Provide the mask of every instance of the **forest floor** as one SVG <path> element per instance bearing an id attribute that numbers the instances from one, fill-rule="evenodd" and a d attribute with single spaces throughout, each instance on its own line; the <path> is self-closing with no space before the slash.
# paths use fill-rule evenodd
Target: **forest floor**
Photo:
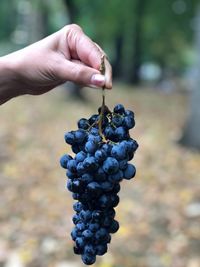
<path id="1" fill-rule="evenodd" d="M 132 137 L 136 139 L 140 145 L 133 161 L 137 168 L 137 174 L 135 179 L 122 183 L 122 189 L 120 193 L 121 200 L 117 210 L 117 219 L 120 223 L 120 230 L 113 236 L 109 251 L 105 256 L 98 258 L 95 267 L 200 267 L 200 154 L 181 147 L 176 142 L 179 137 L 187 115 L 187 95 L 183 93 L 166 94 L 152 89 L 133 89 L 118 85 L 111 91 L 107 93 L 106 102 L 111 108 L 117 103 L 123 103 L 126 108 L 134 110 L 136 117 L 136 126 L 131 133 Z M 59 157 L 66 152 L 70 153 L 70 149 L 64 142 L 63 136 L 66 131 L 76 129 L 76 121 L 82 117 L 88 117 L 96 111 L 101 102 L 101 92 L 97 90 L 84 89 L 84 93 L 89 102 L 82 102 L 71 99 L 62 87 L 45 95 L 36 97 L 25 96 L 15 99 L 0 107 L 0 169 L 0 267 L 78 267 L 83 266 L 78 256 L 73 255 L 70 233 L 72 226 L 71 218 L 73 213 L 71 195 L 65 188 L 66 179 L 65 172 L 59 165 Z"/>

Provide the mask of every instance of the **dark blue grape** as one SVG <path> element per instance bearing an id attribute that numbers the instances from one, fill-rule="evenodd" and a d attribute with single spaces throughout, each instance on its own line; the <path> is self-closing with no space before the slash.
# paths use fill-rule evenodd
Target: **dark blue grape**
<path id="1" fill-rule="evenodd" d="M 106 159 L 107 155 L 106 151 L 102 149 L 101 150 L 97 150 L 95 153 L 95 155 L 94 155 L 97 162 L 100 163 Z"/>
<path id="2" fill-rule="evenodd" d="M 82 189 L 82 184 L 80 180 L 76 180 L 72 182 L 72 192 L 77 193 L 78 193 L 82 192 L 83 188 Z"/>
<path id="3" fill-rule="evenodd" d="M 81 178 L 82 181 L 87 184 L 93 181 L 93 176 L 92 175 L 88 173 L 84 173 Z"/>
<path id="4" fill-rule="evenodd" d="M 80 150 L 80 149 L 79 145 L 75 143 L 75 144 L 72 145 L 72 150 L 76 155 Z"/>
<path id="5" fill-rule="evenodd" d="M 87 136 L 87 132 L 85 130 L 81 129 L 78 130 L 74 132 L 75 138 L 76 143 L 77 143 L 81 144 L 86 138 Z"/>
<path id="6" fill-rule="evenodd" d="M 90 172 L 95 171 L 98 167 L 98 165 L 95 159 L 95 157 L 91 156 L 89 157 L 88 157 L 83 161 L 83 165 L 85 169 L 85 170 Z"/>
<path id="7" fill-rule="evenodd" d="M 127 141 L 128 146 L 128 150 L 130 151 L 134 151 L 135 152 L 137 150 L 138 146 L 138 144 L 135 140 L 131 139 Z"/>
<path id="8" fill-rule="evenodd" d="M 67 169 L 72 172 L 76 172 L 76 168 L 77 164 L 76 160 L 72 160 L 74 159 L 70 160 L 69 160 L 67 164 Z"/>
<path id="9" fill-rule="evenodd" d="M 83 207 L 82 203 L 78 202 L 77 202 L 73 204 L 73 207 L 74 211 L 79 212 L 83 209 Z"/>
<path id="10" fill-rule="evenodd" d="M 109 232 L 112 233 L 116 233 L 118 231 L 119 227 L 119 223 L 115 220 L 113 220 L 113 221 L 109 228 Z"/>
<path id="11" fill-rule="evenodd" d="M 77 153 L 75 157 L 76 162 L 78 163 L 83 161 L 87 156 L 87 154 L 83 151 L 81 151 Z"/>
<path id="12" fill-rule="evenodd" d="M 91 232 L 95 232 L 100 228 L 100 224 L 96 223 L 90 223 L 89 226 L 89 230 L 93 231 Z"/>
<path id="13" fill-rule="evenodd" d="M 77 223 L 76 228 L 78 231 L 82 232 L 86 229 L 86 225 L 85 224 L 80 222 L 81 223 Z"/>
<path id="14" fill-rule="evenodd" d="M 116 116 L 112 118 L 112 124 L 117 127 L 122 126 L 124 118 L 123 120 L 123 117 L 119 116 Z"/>
<path id="15" fill-rule="evenodd" d="M 90 200 L 91 196 L 87 195 L 89 194 L 85 192 L 82 192 L 79 197 L 79 201 L 81 201 L 84 205 L 88 205 L 88 203 Z"/>
<path id="16" fill-rule="evenodd" d="M 102 240 L 107 236 L 108 232 L 106 228 L 100 228 L 100 229 L 96 231 L 95 236 L 96 239 L 98 240 Z"/>
<path id="17" fill-rule="evenodd" d="M 122 140 L 119 144 L 120 148 L 124 149 L 127 153 L 128 152 L 130 148 L 131 143 L 130 145 L 129 142 L 126 140 Z"/>
<path id="18" fill-rule="evenodd" d="M 105 254 L 105 252 L 106 254 L 108 249 L 106 244 L 102 245 L 98 245 L 96 248 L 96 254 L 99 256 L 101 256 Z"/>
<path id="19" fill-rule="evenodd" d="M 90 130 L 90 135 L 99 135 L 99 129 L 94 127 L 93 126 Z"/>
<path id="20" fill-rule="evenodd" d="M 102 212 L 99 210 L 94 210 L 92 213 L 92 217 L 93 221 L 97 221 L 97 223 L 100 219 L 102 215 Z"/>
<path id="21" fill-rule="evenodd" d="M 112 208 L 108 210 L 107 213 L 108 216 L 113 219 L 114 218 L 116 213 L 114 209 Z"/>
<path id="22" fill-rule="evenodd" d="M 91 244 L 89 244 L 85 246 L 84 249 L 84 253 L 87 254 L 92 255 L 96 255 L 96 251 L 95 247 Z"/>
<path id="23" fill-rule="evenodd" d="M 92 212 L 89 210 L 85 210 L 87 211 L 83 210 L 80 212 L 80 216 L 83 221 L 88 222 L 92 217 Z"/>
<path id="24" fill-rule="evenodd" d="M 114 108 L 114 112 L 120 114 L 124 114 L 125 112 L 124 106 L 120 104 L 117 104 Z"/>
<path id="25" fill-rule="evenodd" d="M 87 230 L 84 230 L 82 234 L 82 235 L 86 240 L 92 238 L 93 236 L 92 230 L 91 232 L 88 228 Z"/>
<path id="26" fill-rule="evenodd" d="M 118 139 L 119 141 L 123 140 L 127 138 L 127 132 L 124 127 L 121 126 L 115 129 L 115 135 Z"/>
<path id="27" fill-rule="evenodd" d="M 99 115 L 96 114 L 92 115 L 89 119 L 89 121 L 90 125 L 94 124 L 97 120 L 98 122 Z"/>
<path id="28" fill-rule="evenodd" d="M 95 263 L 96 259 L 96 256 L 88 254 L 84 254 L 81 256 L 82 258 L 83 263 L 87 265 L 91 265 Z"/>
<path id="29" fill-rule="evenodd" d="M 77 165 L 76 170 L 78 175 L 81 176 L 83 173 L 84 175 L 84 173 L 86 169 L 83 164 L 83 162 L 79 162 Z"/>
<path id="30" fill-rule="evenodd" d="M 116 183 L 113 188 L 112 191 L 112 193 L 116 193 L 116 195 L 119 191 L 120 192 L 121 187 L 119 183 Z"/>
<path id="31" fill-rule="evenodd" d="M 118 171 L 119 167 L 119 163 L 118 162 L 115 158 L 111 157 L 109 157 L 104 161 L 103 166 L 103 170 L 108 174 L 112 174 Z"/>
<path id="32" fill-rule="evenodd" d="M 129 161 L 125 159 L 120 161 L 119 162 L 119 166 L 120 170 L 122 170 L 126 169 L 128 163 L 126 162 Z"/>
<path id="33" fill-rule="evenodd" d="M 103 194 L 104 195 L 100 196 L 97 203 L 100 208 L 103 209 L 109 208 L 111 204 L 110 201 L 110 196 Z"/>
<path id="34" fill-rule="evenodd" d="M 74 254 L 79 255 L 81 255 L 83 253 L 83 249 L 79 248 L 75 246 L 74 246 L 73 250 L 74 248 Z"/>
<path id="35" fill-rule="evenodd" d="M 103 191 L 106 192 L 112 191 L 112 190 L 114 186 L 114 184 L 113 183 L 108 181 L 103 181 L 105 182 L 101 182 L 100 185 Z"/>
<path id="36" fill-rule="evenodd" d="M 134 118 L 134 112 L 130 110 L 125 110 L 125 114 L 126 116 L 130 116 Z"/>
<path id="37" fill-rule="evenodd" d="M 99 146 L 97 145 L 102 142 L 102 137 L 99 135 L 89 135 L 88 140 L 89 141 L 91 141 L 95 143 L 96 150 Z"/>
<path id="38" fill-rule="evenodd" d="M 123 177 L 123 172 L 120 170 L 119 169 L 116 173 L 112 174 L 109 175 L 108 178 L 109 181 L 115 183 L 115 182 L 119 182 L 122 181 Z"/>
<path id="39" fill-rule="evenodd" d="M 108 139 L 112 140 L 115 136 L 115 129 L 111 126 L 106 126 L 104 132 L 104 136 L 105 134 L 106 139 Z"/>
<path id="40" fill-rule="evenodd" d="M 77 237 L 75 241 L 77 247 L 80 248 L 84 248 L 85 244 L 85 242 L 83 238 L 81 237 Z"/>
<path id="41" fill-rule="evenodd" d="M 79 232 L 77 228 L 74 228 L 71 233 L 72 240 L 74 241 L 80 236 Z"/>
<path id="42" fill-rule="evenodd" d="M 124 119 L 123 124 L 127 129 L 131 129 L 135 126 L 135 122 L 134 118 L 130 116 L 126 116 Z"/>
<path id="43" fill-rule="evenodd" d="M 105 151 L 108 157 L 110 154 L 113 146 L 111 144 L 107 143 L 106 143 L 102 145 L 102 149 L 105 150 Z"/>
<path id="44" fill-rule="evenodd" d="M 112 225 L 113 219 L 112 218 L 107 216 L 107 217 L 104 218 L 102 225 L 104 227 L 110 227 L 111 223 Z"/>
<path id="45" fill-rule="evenodd" d="M 93 176 L 96 181 L 100 182 L 105 181 L 107 177 L 105 172 L 104 171 L 102 167 L 99 167 L 95 172 Z"/>
<path id="46" fill-rule="evenodd" d="M 79 120 L 77 124 L 78 124 L 78 128 L 81 129 L 87 130 L 89 127 L 89 123 L 87 119 L 83 118 Z"/>
<path id="47" fill-rule="evenodd" d="M 80 196 L 78 193 L 74 193 L 73 192 L 72 197 L 74 200 L 78 200 Z"/>
<path id="48" fill-rule="evenodd" d="M 120 199 L 118 195 L 114 194 L 116 195 L 112 195 L 111 198 L 111 203 L 112 207 L 116 207 L 119 203 Z"/>
<path id="49" fill-rule="evenodd" d="M 128 151 L 128 161 L 131 161 L 132 160 L 134 156 L 134 152 L 130 151 L 129 153 Z"/>
<path id="50" fill-rule="evenodd" d="M 94 154 L 95 152 L 98 148 L 98 143 L 94 141 L 89 140 L 89 141 L 86 142 L 85 146 L 85 150 L 87 153 Z"/>
<path id="51" fill-rule="evenodd" d="M 99 196 L 101 194 L 102 190 L 100 185 L 98 185 L 100 184 L 96 182 L 92 182 L 87 185 L 87 189 L 89 193 L 90 194 L 91 194 L 95 197 Z"/>
<path id="52" fill-rule="evenodd" d="M 127 155 L 127 151 L 126 147 L 119 144 L 120 145 L 117 145 L 113 146 L 111 152 L 111 156 L 112 156 L 118 160 L 120 160 L 125 159 Z"/>
<path id="53" fill-rule="evenodd" d="M 73 179 L 77 177 L 76 173 L 72 172 L 68 170 L 67 169 L 66 175 L 69 179 Z"/>
<path id="54" fill-rule="evenodd" d="M 73 215 L 72 220 L 74 224 L 77 224 L 79 222 L 80 218 L 78 214 L 74 214 L 76 215 Z"/>
<path id="55" fill-rule="evenodd" d="M 107 244 L 111 242 L 111 235 L 108 233 L 104 241 L 104 244 Z"/>
<path id="56" fill-rule="evenodd" d="M 71 193 L 73 191 L 72 186 L 72 182 L 73 184 L 72 180 L 69 179 L 67 182 L 66 187 Z"/>
<path id="57" fill-rule="evenodd" d="M 72 159 L 72 157 L 70 155 L 67 154 L 63 155 L 60 159 L 60 163 L 61 167 L 65 168 L 66 169 L 67 169 L 67 165 L 68 161 Z"/>
<path id="58" fill-rule="evenodd" d="M 75 136 L 74 131 L 73 131 L 66 133 L 64 137 L 65 138 L 65 142 L 71 145 L 73 145 L 75 142 Z"/>
<path id="59" fill-rule="evenodd" d="M 135 166 L 131 165 L 133 164 L 128 164 L 126 169 L 124 170 L 123 175 L 125 179 L 129 180 L 135 176 L 136 171 Z"/>

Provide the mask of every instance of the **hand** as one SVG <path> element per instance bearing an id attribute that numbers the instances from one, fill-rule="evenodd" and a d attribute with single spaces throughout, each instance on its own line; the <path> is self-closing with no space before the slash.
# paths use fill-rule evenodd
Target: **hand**
<path id="1" fill-rule="evenodd" d="M 105 53 L 90 39 L 85 35 L 79 26 L 73 24 L 66 26 L 57 32 L 25 48 L 1 58 L 0 59 L 0 63 L 2 63 L 0 70 L 0 77 L 2 65 L 7 66 L 7 73 L 12 74 L 12 79 L 6 79 L 13 83 L 8 86 L 13 89 L 13 96 L 23 94 L 42 94 L 67 81 L 70 81 L 81 84 L 84 86 L 97 87 L 104 87 L 108 89 L 112 89 L 112 72 L 111 67 L 108 61 L 106 63 L 106 72 L 104 76 L 100 74 L 99 70 L 102 56 Z M 3 70 L 4 81 L 6 72 Z"/>

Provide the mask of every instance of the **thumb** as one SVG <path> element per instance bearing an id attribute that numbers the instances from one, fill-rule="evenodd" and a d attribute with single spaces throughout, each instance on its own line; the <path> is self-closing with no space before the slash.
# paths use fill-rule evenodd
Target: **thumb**
<path id="1" fill-rule="evenodd" d="M 68 81 L 70 81 L 87 86 L 94 87 L 103 87 L 105 84 L 105 76 L 101 75 L 99 71 L 93 68 L 87 66 L 81 63 L 76 61 L 76 62 L 66 60 L 65 59 L 64 64 L 60 65 L 57 71 L 57 75 L 58 75 L 60 79 Z"/>

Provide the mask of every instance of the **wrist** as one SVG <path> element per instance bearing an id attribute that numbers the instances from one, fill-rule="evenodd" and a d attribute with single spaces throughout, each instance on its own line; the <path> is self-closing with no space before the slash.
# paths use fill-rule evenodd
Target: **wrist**
<path id="1" fill-rule="evenodd" d="M 25 94 L 20 87 L 18 81 L 19 77 L 18 72 L 19 67 L 18 66 L 17 60 L 11 54 L 6 56 L 0 57 L 0 104 L 1 104 L 11 99 L 12 98 L 22 94 Z"/>

